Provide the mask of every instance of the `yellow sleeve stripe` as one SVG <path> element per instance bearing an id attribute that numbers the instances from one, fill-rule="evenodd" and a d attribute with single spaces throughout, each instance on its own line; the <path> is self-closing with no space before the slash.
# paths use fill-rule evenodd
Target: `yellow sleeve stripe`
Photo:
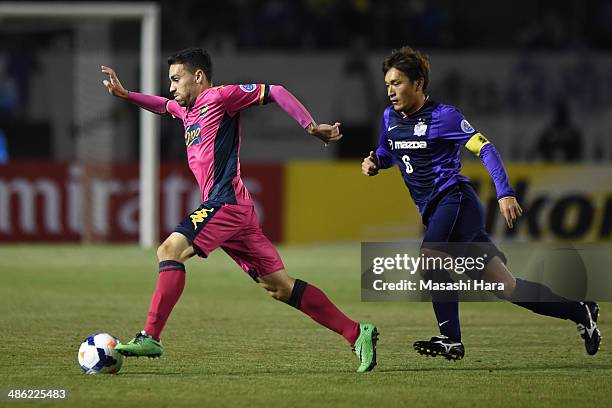
<path id="1" fill-rule="evenodd" d="M 482 149 L 485 145 L 491 143 L 480 133 L 476 133 L 476 134 L 472 136 L 466 144 L 465 147 L 470 151 L 475 154 L 475 155 L 480 156 L 481 149 Z"/>
<path id="2" fill-rule="evenodd" d="M 260 89 L 259 104 L 262 105 L 264 104 L 264 98 L 265 94 L 266 86 L 265 84 L 260 84 Z"/>

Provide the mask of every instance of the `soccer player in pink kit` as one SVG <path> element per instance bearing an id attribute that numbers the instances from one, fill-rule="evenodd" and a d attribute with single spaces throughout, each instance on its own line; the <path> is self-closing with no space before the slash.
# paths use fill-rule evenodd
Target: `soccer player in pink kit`
<path id="1" fill-rule="evenodd" d="M 158 115 L 168 113 L 183 121 L 189 166 L 194 174 L 202 193 L 202 205 L 185 218 L 158 248 L 159 272 L 157 286 L 152 298 L 145 327 L 132 341 L 116 347 L 118 351 L 127 356 L 159 357 L 163 352 L 160 336 L 164 326 L 185 285 L 185 261 L 196 254 L 204 258 L 220 246 L 247 273 L 274 298 L 297 308 L 317 322 L 343 336 L 353 348 L 360 361 L 358 372 L 370 371 L 376 364 L 377 328 L 369 323 L 357 323 L 346 316 L 315 286 L 289 276 L 277 251 L 261 230 L 250 195 L 243 183 L 240 174 L 239 154 L 241 135 L 239 112 L 250 106 L 275 102 L 309 133 L 326 143 L 340 139 L 339 122 L 333 125 L 317 124 L 302 104 L 282 86 L 259 84 L 212 86 L 212 63 L 209 55 L 200 48 L 191 48 L 179 52 L 168 59 L 171 100 L 162 97 L 129 92 L 124 88 L 111 68 L 102 66 L 102 72 L 110 77 L 103 82 L 110 94 L 127 100 Z"/>

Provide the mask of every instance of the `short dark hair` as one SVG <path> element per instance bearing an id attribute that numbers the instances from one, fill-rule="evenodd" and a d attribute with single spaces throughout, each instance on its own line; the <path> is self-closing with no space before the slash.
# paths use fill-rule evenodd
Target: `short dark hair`
<path id="1" fill-rule="evenodd" d="M 395 68 L 404 73 L 413 82 L 419 79 L 423 79 L 423 91 L 425 91 L 429 82 L 430 66 L 429 57 L 414 49 L 410 48 L 412 47 L 405 46 L 397 50 L 393 50 L 391 54 L 382 62 L 383 74 L 386 74 L 391 68 Z"/>
<path id="2" fill-rule="evenodd" d="M 168 58 L 168 65 L 182 64 L 192 73 L 199 69 L 203 70 L 208 80 L 212 82 L 212 63 L 210 55 L 205 51 L 202 48 L 192 47 L 180 51 Z"/>

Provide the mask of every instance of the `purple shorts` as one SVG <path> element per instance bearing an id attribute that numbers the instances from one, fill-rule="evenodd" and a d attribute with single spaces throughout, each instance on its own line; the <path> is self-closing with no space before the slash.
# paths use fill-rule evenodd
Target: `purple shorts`
<path id="1" fill-rule="evenodd" d="M 205 203 L 189 215 L 176 227 L 175 231 L 187 237 L 192 244 L 196 253 L 202 257 L 206 257 L 214 250 L 220 247 L 246 272 L 254 279 L 284 269 L 283 263 L 276 249 L 264 234 L 260 226 L 253 206 L 226 204 L 209 204 Z"/>

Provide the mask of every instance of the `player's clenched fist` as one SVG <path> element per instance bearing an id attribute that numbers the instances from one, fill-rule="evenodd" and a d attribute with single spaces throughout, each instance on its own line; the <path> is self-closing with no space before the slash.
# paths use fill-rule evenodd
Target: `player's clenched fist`
<path id="1" fill-rule="evenodd" d="M 105 66 L 101 66 L 101 72 L 108 74 L 109 78 L 108 80 L 103 80 L 103 84 L 111 95 L 124 98 L 128 98 L 128 91 L 123 87 L 118 78 L 114 70 L 111 68 Z"/>
<path id="2" fill-rule="evenodd" d="M 362 163 L 362 173 L 367 176 L 373 176 L 378 174 L 379 166 L 379 162 L 378 158 L 375 154 L 374 151 L 370 151 L 369 156 L 365 158 Z"/>

